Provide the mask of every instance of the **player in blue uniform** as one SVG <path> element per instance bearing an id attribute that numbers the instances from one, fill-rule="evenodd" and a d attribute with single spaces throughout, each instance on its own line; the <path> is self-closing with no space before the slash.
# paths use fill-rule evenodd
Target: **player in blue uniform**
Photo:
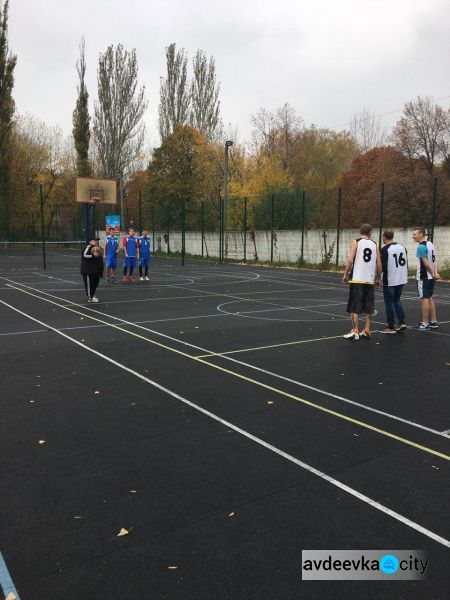
<path id="1" fill-rule="evenodd" d="M 149 281 L 148 273 L 151 257 L 151 237 L 148 236 L 148 232 L 145 228 L 139 238 L 139 269 L 140 281 Z M 143 276 L 143 268 L 145 269 L 144 274 L 146 276 Z"/>
<path id="2" fill-rule="evenodd" d="M 119 242 L 115 235 L 114 229 L 111 228 L 107 237 L 106 236 L 105 249 L 104 247 L 105 252 L 107 275 L 107 282 L 114 284 L 115 282 L 115 272 L 117 265 L 117 255 L 119 251 Z"/>
<path id="3" fill-rule="evenodd" d="M 132 276 L 134 268 L 136 265 L 136 259 L 139 258 L 139 243 L 137 237 L 135 236 L 134 229 L 130 228 L 128 235 L 124 236 L 122 242 L 124 250 L 125 255 L 123 277 L 123 281 L 131 283 L 133 281 Z M 126 273 L 129 268 L 129 275 Z"/>

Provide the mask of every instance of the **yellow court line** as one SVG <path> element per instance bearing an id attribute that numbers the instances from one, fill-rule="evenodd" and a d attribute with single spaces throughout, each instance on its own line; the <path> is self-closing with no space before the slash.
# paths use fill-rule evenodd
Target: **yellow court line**
<path id="1" fill-rule="evenodd" d="M 320 405 L 290 393 L 261 382 L 231 370 L 209 362 L 205 360 L 191 355 L 141 335 L 87 314 L 63 305 L 18 287 L 8 284 L 11 288 L 74 313 L 98 322 L 152 344 L 194 361 L 235 377 L 279 395 L 296 401 L 351 423 L 380 434 L 399 442 L 410 446 L 448 461 L 450 461 L 450 456 L 402 437 L 359 420 Z"/>
<path id="2" fill-rule="evenodd" d="M 259 350 L 276 348 L 301 344 L 312 342 L 321 341 L 327 340 L 338 339 L 342 338 L 342 335 L 336 335 L 338 336 L 323 337 L 289 342 L 262 346 L 256 347 L 246 348 L 234 350 L 223 352 L 212 352 L 207 354 L 197 355 L 193 358 L 207 358 L 221 356 L 225 356 L 233 354 L 240 353 L 255 351 Z"/>

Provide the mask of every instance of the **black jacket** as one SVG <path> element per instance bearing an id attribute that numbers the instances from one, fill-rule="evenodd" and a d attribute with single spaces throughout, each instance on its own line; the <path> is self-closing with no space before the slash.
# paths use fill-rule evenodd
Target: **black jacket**
<path id="1" fill-rule="evenodd" d="M 83 250 L 81 254 L 81 266 L 80 270 L 81 274 L 86 275 L 96 275 L 103 278 L 103 259 L 102 255 L 97 257 L 91 254 L 92 245 L 88 244 Z"/>

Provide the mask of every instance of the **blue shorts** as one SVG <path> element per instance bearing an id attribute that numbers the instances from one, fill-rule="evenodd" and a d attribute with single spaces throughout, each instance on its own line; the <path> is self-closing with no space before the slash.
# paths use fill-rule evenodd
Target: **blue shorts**
<path id="1" fill-rule="evenodd" d="M 435 284 L 435 279 L 424 279 L 422 280 L 417 280 L 417 284 L 418 294 L 420 299 L 430 299 L 433 295 Z"/>
<path id="2" fill-rule="evenodd" d="M 150 257 L 141 257 L 139 261 L 139 265 L 142 267 L 149 267 L 150 263 Z"/>
<path id="3" fill-rule="evenodd" d="M 124 262 L 124 267 L 135 267 L 136 265 L 136 257 L 125 257 Z"/>
<path id="4" fill-rule="evenodd" d="M 117 265 L 117 258 L 116 253 L 115 255 L 107 257 L 106 258 L 106 268 L 110 268 L 115 270 Z"/>

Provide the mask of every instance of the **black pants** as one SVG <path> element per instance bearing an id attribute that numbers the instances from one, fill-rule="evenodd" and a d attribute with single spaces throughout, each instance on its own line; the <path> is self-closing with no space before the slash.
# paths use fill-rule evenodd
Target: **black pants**
<path id="1" fill-rule="evenodd" d="M 148 275 L 149 268 L 147 264 L 144 268 L 145 270 L 145 276 L 149 276 Z M 140 264 L 139 268 L 139 272 L 140 276 L 142 276 L 143 270 L 143 268 Z"/>
<path id="2" fill-rule="evenodd" d="M 99 284 L 100 279 L 99 275 L 89 275 L 83 274 L 84 285 L 88 298 L 92 298 L 95 294 L 95 292 Z"/>

